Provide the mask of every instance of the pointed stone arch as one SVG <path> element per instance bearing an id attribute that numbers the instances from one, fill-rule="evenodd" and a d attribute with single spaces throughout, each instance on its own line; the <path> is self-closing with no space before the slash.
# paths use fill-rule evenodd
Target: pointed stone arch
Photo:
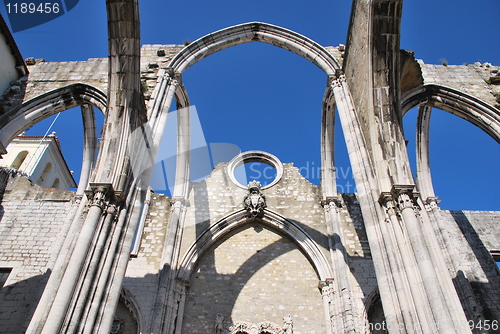
<path id="1" fill-rule="evenodd" d="M 81 175 L 76 195 L 82 195 L 88 182 L 91 171 L 95 165 L 97 136 L 95 120 L 94 107 L 105 113 L 107 102 L 106 94 L 99 89 L 89 85 L 81 83 L 77 83 L 53 90 L 29 100 L 7 114 L 0 118 L 0 144 L 5 146 L 20 133 L 37 123 L 51 116 L 77 106 L 81 106 L 82 110 L 84 137 L 84 149 Z"/>
<path id="2" fill-rule="evenodd" d="M 315 241 L 295 222 L 284 217 L 277 213 L 270 210 L 266 209 L 261 223 L 283 233 L 292 239 L 304 253 L 312 264 L 318 276 L 319 280 L 324 281 L 333 277 L 332 269 L 328 261 Z M 222 218 L 205 230 L 190 247 L 186 253 L 180 265 L 178 275 L 178 279 L 185 282 L 189 281 L 196 264 L 205 251 L 218 240 L 231 231 L 239 227 L 248 223 L 247 210 L 241 209 L 230 214 Z"/>
<path id="3" fill-rule="evenodd" d="M 238 320 L 242 315 L 244 301 L 255 287 L 256 281 L 269 283 L 268 289 L 271 289 L 264 299 L 275 294 L 278 300 L 289 293 L 287 282 L 294 282 L 294 287 L 304 284 L 304 295 L 325 308 L 325 318 L 319 313 L 310 319 L 317 326 L 329 326 L 328 306 L 320 289 L 322 283 L 333 280 L 333 271 L 330 264 L 315 240 L 309 236 L 300 223 L 286 218 L 275 212 L 266 209 L 262 218 L 249 217 L 247 210 L 241 209 L 220 219 L 201 233 L 185 254 L 177 270 L 175 297 L 171 303 L 177 310 L 176 330 L 195 325 L 185 319 L 192 319 L 192 297 L 202 292 L 206 284 L 214 284 L 215 296 L 226 290 L 230 291 L 217 311 L 222 312 L 229 322 Z M 227 240 L 242 235 L 254 241 L 255 233 L 263 233 L 263 241 L 274 240 L 269 243 L 265 243 L 249 256 L 244 256 L 236 267 L 222 265 L 221 272 L 210 269 L 206 272 L 198 268 L 212 268 L 209 264 L 214 258 L 213 249 L 227 244 L 225 251 L 235 243 Z M 277 284 L 282 288 L 273 287 L 278 281 L 263 279 L 261 268 L 272 276 L 281 269 L 293 270 L 295 264 L 287 261 L 280 266 L 278 258 L 286 254 L 286 259 L 300 263 L 300 271 L 303 275 L 303 281 L 286 278 L 291 273 L 285 273 L 282 277 L 283 281 Z M 251 321 L 277 321 L 277 319 L 266 319 L 266 314 L 261 314 Z M 230 278 L 234 277 L 233 285 L 219 284 Z M 290 297 L 287 301 L 289 306 L 294 305 L 299 301 Z M 251 290 L 244 290 L 248 283 Z M 255 301 L 256 305 L 260 305 L 263 311 L 263 305 Z M 272 307 L 283 307 L 273 303 Z M 244 244 L 246 239 L 238 239 Z M 258 258 L 258 270 L 255 265 Z M 302 260 L 296 257 L 301 254 Z M 249 229 L 252 237 L 248 236 Z M 276 234 L 277 239 L 271 236 Z"/>
<path id="4" fill-rule="evenodd" d="M 255 41 L 266 43 L 288 50 L 310 61 L 320 68 L 328 75 L 332 75 L 342 68 L 340 65 L 327 50 L 317 43 L 310 39 L 300 34 L 282 27 L 261 22 L 250 22 L 237 25 L 220 30 L 207 35 L 191 43 L 172 59 L 169 66 L 177 73 L 182 73 L 191 66 L 200 60 L 214 53 L 233 46 Z"/>
<path id="5" fill-rule="evenodd" d="M 402 111 L 404 115 L 414 107 L 419 106 L 417 121 L 416 154 L 417 174 L 417 184 L 424 200 L 429 200 L 436 197 L 432 183 L 429 154 L 429 142 L 430 120 L 432 108 L 437 108 L 450 113 L 463 119 L 478 127 L 500 144 L 500 110 L 481 100 L 470 95 L 449 87 L 438 85 L 425 85 L 408 92 L 402 99 Z"/>

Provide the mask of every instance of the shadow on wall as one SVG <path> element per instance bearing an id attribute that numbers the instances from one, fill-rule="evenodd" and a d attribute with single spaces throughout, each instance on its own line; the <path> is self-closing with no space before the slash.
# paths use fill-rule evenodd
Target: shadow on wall
<path id="1" fill-rule="evenodd" d="M 223 326 L 226 330 L 235 323 L 248 322 L 256 324 L 269 320 L 282 327 L 284 317 L 288 314 L 299 315 L 294 320 L 294 329 L 301 330 L 299 326 L 315 327 L 318 332 L 324 332 L 324 313 L 321 293 L 318 287 L 318 276 L 309 260 L 291 238 L 267 226 L 259 219 L 250 219 L 247 223 L 228 233 L 208 248 L 199 259 L 193 271 L 186 294 L 183 322 L 181 332 L 186 333 L 212 332 L 218 313 L 224 315 Z M 149 320 L 146 313 L 153 309 L 154 300 L 145 296 L 155 296 L 157 286 L 150 283 L 158 281 L 156 275 L 148 275 L 139 278 L 127 277 L 123 286 L 132 292 L 141 304 L 139 309 L 144 311 L 140 319 L 146 322 Z M 150 324 L 141 324 L 141 328 L 147 329 Z M 138 292 L 135 288 L 145 289 L 137 296 Z"/>
<path id="2" fill-rule="evenodd" d="M 14 334 L 21 333 L 25 333 L 37 306 L 47 282 L 51 272 L 49 269 L 45 274 L 34 276 L 18 282 L 6 285 L 0 290 L 0 327 L 2 333 L 10 333 Z"/>
<path id="3" fill-rule="evenodd" d="M 488 250 L 484 245 L 471 223 L 463 211 L 449 211 L 460 229 L 464 237 L 474 253 L 474 257 L 478 262 L 483 271 L 488 283 L 481 282 L 474 273 L 466 273 L 461 270 L 458 271 L 453 279 L 454 284 L 468 319 L 478 323 L 485 320 L 496 321 L 500 320 L 500 310 L 498 306 L 498 301 L 500 297 L 500 273 L 496 264 Z"/>

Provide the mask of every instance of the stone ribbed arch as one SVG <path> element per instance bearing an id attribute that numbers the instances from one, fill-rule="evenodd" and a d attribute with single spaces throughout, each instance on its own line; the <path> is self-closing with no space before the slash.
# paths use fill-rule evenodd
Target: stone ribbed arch
<path id="1" fill-rule="evenodd" d="M 89 180 L 90 174 L 96 159 L 96 145 L 97 139 L 95 117 L 93 107 L 97 108 L 103 112 L 106 110 L 107 97 L 101 90 L 92 86 L 81 83 L 77 83 L 53 90 L 29 100 L 7 114 L 0 119 L 0 142 L 5 146 L 13 140 L 18 134 L 41 121 L 53 115 L 77 106 L 81 106 L 84 132 L 84 145 L 81 175 L 77 191 L 77 195 L 82 195 Z"/>
<path id="2" fill-rule="evenodd" d="M 496 141 L 500 144 L 500 111 L 487 103 L 470 95 L 448 87 L 437 85 L 424 85 L 409 92 L 403 96 L 402 103 L 402 109 L 403 115 L 413 108 L 419 106 L 417 121 L 416 150 L 417 176 L 417 183 L 423 199 L 428 199 L 435 198 L 431 174 L 429 154 L 429 143 L 430 121 L 432 108 L 437 108 L 457 116 L 475 125 L 492 137 Z"/>
<path id="3" fill-rule="evenodd" d="M 449 87 L 438 85 L 424 85 L 409 92 L 402 97 L 402 109 L 403 115 L 416 106 L 423 105 L 443 110 L 455 115 L 475 125 L 490 135 L 495 140 L 500 143 L 500 110 L 481 100 L 472 96 Z"/>
<path id="4" fill-rule="evenodd" d="M 322 119 L 321 148 L 322 170 L 321 168 L 322 176 L 322 187 L 324 199 L 333 198 L 337 198 L 336 171 L 334 149 L 335 127 L 335 115 L 336 107 L 335 96 L 331 87 L 328 87 L 325 92 L 322 105 Z"/>
<path id="5" fill-rule="evenodd" d="M 263 219 L 259 221 L 275 230 L 277 230 L 291 238 L 308 257 L 318 275 L 319 280 L 324 281 L 333 277 L 333 273 L 330 264 L 316 243 L 298 224 L 270 210 L 265 209 Z M 241 209 L 230 214 L 224 217 L 212 225 L 199 236 L 189 249 L 182 260 L 178 274 L 178 278 L 185 282 L 189 281 L 192 273 L 198 260 L 208 248 L 228 233 L 239 227 L 248 223 L 247 210 Z"/>
<path id="6" fill-rule="evenodd" d="M 151 96 L 148 114 L 148 124 L 152 130 L 152 142 L 157 148 L 160 143 L 172 102 L 175 96 L 178 103 L 185 99 L 182 85 L 182 73 L 195 63 L 212 54 L 230 47 L 254 41 L 266 43 L 291 51 L 313 63 L 325 72 L 330 79 L 329 86 L 336 82 L 335 87 L 329 87 L 338 100 L 342 101 L 339 107 L 340 111 L 349 114 L 353 113 L 350 95 L 339 64 L 327 50 L 317 43 L 297 33 L 281 27 L 259 22 L 251 22 L 227 28 L 207 35 L 191 43 L 172 59 L 168 69 L 159 71 L 157 85 Z M 184 217 L 182 213 L 187 194 L 187 177 L 189 173 L 189 154 L 179 154 L 177 158 L 176 176 L 173 211 L 169 225 L 171 229 L 173 238 L 182 224 Z M 282 218 L 277 218 L 271 222 L 282 221 L 289 234 L 298 244 L 311 260 L 321 280 L 332 277 L 332 271 L 329 264 L 313 242 L 292 223 Z M 177 316 L 175 311 L 166 308 L 170 298 L 168 294 L 175 295 L 179 287 L 175 288 L 169 284 L 167 278 L 170 274 L 169 269 L 162 271 L 161 291 L 166 291 L 157 297 L 158 305 L 154 312 L 159 315 L 152 321 L 154 330 L 168 332 L 172 329 L 171 323 L 175 318 L 182 319 L 182 306 Z M 192 268 L 200 254 L 199 249 L 203 247 L 204 243 L 211 243 L 214 235 L 224 235 L 228 230 L 219 231 L 213 230 L 223 227 L 226 222 L 221 221 L 204 234 L 204 239 L 197 239 L 196 248 L 191 249 L 179 270 L 175 275 L 180 281 L 189 279 Z M 176 257 L 179 250 L 170 249 L 163 258 L 167 268 L 177 262 Z M 189 126 L 189 121 L 187 113 L 179 122 L 179 134 Z M 179 142 L 183 147 L 189 147 L 189 136 L 180 135 Z M 333 162 L 333 157 L 328 156 L 323 160 Z M 330 140 L 326 140 L 325 145 L 334 144 Z M 333 154 L 331 147 L 324 152 Z M 172 321 L 162 321 L 163 316 Z M 162 327 L 163 322 L 167 324 L 168 329 Z M 166 242 L 174 244 L 173 239 Z M 242 221 L 244 212 L 240 213 Z M 274 227 L 279 229 L 277 222 Z M 334 184 L 331 188 L 336 189 Z"/>
<path id="7" fill-rule="evenodd" d="M 262 42 L 288 50 L 310 61 L 321 69 L 330 77 L 339 76 L 342 72 L 340 64 L 324 47 L 312 40 L 300 34 L 282 27 L 260 22 L 249 22 L 220 30 L 207 35 L 191 43 L 173 58 L 169 65 L 170 70 L 159 73 L 160 83 L 153 93 L 154 98 L 150 104 L 149 121 L 154 133 L 153 142 L 159 144 L 173 96 L 182 100 L 185 91 L 179 78 L 182 73 L 195 63 L 212 54 L 230 47 L 254 41 Z M 324 178 L 329 186 L 328 196 L 336 194 L 336 189 L 334 172 L 333 141 L 328 138 L 333 138 L 333 127 L 323 124 L 324 132 L 322 144 L 323 163 L 327 166 L 325 170 L 331 172 Z M 334 122 L 330 111 L 328 116 L 323 118 L 323 122 L 328 121 Z M 327 90 L 331 101 L 334 101 L 331 86 Z M 189 170 L 182 169 L 181 173 L 189 173 Z M 327 109 L 335 111 L 335 107 Z M 346 85 L 343 89 L 347 89 Z"/>
<path id="8" fill-rule="evenodd" d="M 87 104 L 95 107 L 104 112 L 106 110 L 107 100 L 106 94 L 99 89 L 89 85 L 81 83 L 77 83 L 53 90 L 29 100 L 0 118 L 0 141 L 6 145 L 18 134 L 37 123 L 53 115 L 71 108 Z"/>
<path id="9" fill-rule="evenodd" d="M 292 239 L 297 246 L 301 250 L 312 265 L 319 278 L 318 287 L 323 283 L 333 281 L 333 271 L 327 259 L 315 241 L 295 222 L 284 217 L 279 214 L 268 209 L 264 210 L 262 219 L 248 218 L 248 211 L 241 209 L 225 216 L 212 225 L 199 235 L 197 239 L 188 250 L 180 263 L 176 278 L 177 286 L 176 291 L 181 291 L 178 297 L 179 303 L 177 328 L 181 328 L 185 303 L 186 287 L 188 285 L 196 265 L 200 259 L 209 248 L 226 235 L 239 227 L 247 224 L 256 222 L 261 223 L 267 226 L 272 230 L 278 231 Z M 324 308 L 326 325 L 328 329 L 326 333 L 331 333 L 330 328 L 330 316 L 328 303 L 324 303 Z"/>
<path id="10" fill-rule="evenodd" d="M 335 74 L 336 70 L 340 70 L 342 68 L 329 52 L 319 44 L 304 36 L 288 29 L 273 25 L 261 22 L 249 22 L 220 30 L 207 35 L 191 43 L 172 59 L 169 66 L 177 73 L 182 73 L 191 66 L 200 60 L 210 55 L 222 50 L 233 46 L 255 41 L 266 43 L 291 51 L 307 59 L 316 65 L 329 75 Z"/>

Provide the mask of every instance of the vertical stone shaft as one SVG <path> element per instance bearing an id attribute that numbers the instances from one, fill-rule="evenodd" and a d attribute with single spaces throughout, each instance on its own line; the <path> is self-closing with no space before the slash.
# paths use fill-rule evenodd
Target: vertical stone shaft
<path id="1" fill-rule="evenodd" d="M 69 310 L 72 297 L 75 292 L 76 285 L 78 281 L 94 235 L 102 214 L 104 207 L 104 201 L 106 197 L 104 189 L 99 189 L 95 194 L 85 221 L 72 254 L 69 260 L 69 263 L 61 282 L 58 288 L 57 293 L 41 333 L 52 334 L 59 333 Z"/>
<path id="2" fill-rule="evenodd" d="M 339 116 L 345 137 L 351 163 L 358 191 L 358 197 L 362 208 L 366 231 L 370 242 L 370 248 L 375 264 L 375 269 L 379 284 L 379 290 L 381 295 L 387 296 L 391 299 L 384 307 L 384 311 L 387 323 L 397 328 L 398 324 L 403 322 L 402 316 L 399 312 L 399 302 L 394 292 L 395 288 L 394 278 L 388 270 L 389 266 L 389 261 L 378 222 L 386 219 L 375 204 L 375 200 L 377 185 L 371 161 L 364 137 L 362 133 L 359 118 L 354 107 L 353 101 L 346 83 L 344 75 L 340 74 L 336 78 L 332 78 L 331 88 L 334 93 L 339 112 Z"/>
<path id="3" fill-rule="evenodd" d="M 103 132 L 103 142 L 101 146 L 100 153 L 95 172 L 95 182 L 112 183 L 114 191 L 123 191 L 120 186 L 128 183 L 121 180 L 127 171 L 128 141 L 130 135 L 135 129 L 146 121 L 146 115 L 144 103 L 141 91 L 140 76 L 140 36 L 138 0 L 107 0 L 108 28 L 109 77 L 108 94 L 108 106 Z"/>
<path id="4" fill-rule="evenodd" d="M 388 248 L 388 250 L 397 249 L 396 255 L 398 256 L 399 264 L 402 271 L 400 272 L 403 276 L 407 284 L 407 291 L 408 297 L 406 306 L 412 316 L 411 320 L 407 322 L 412 331 L 428 333 L 433 331 L 429 326 L 432 321 L 432 316 L 430 313 L 425 293 L 422 288 L 422 281 L 418 272 L 416 261 L 409 244 L 407 233 L 403 233 L 401 223 L 398 217 L 397 207 L 389 197 L 386 203 L 389 218 L 388 227 L 393 238 L 394 248 Z"/>
<path id="5" fill-rule="evenodd" d="M 92 106 L 87 104 L 81 106 L 82 117 L 84 124 L 84 149 L 80 179 L 76 193 L 76 195 L 80 196 L 84 195 L 84 192 L 88 184 L 90 177 L 91 172 L 94 167 L 96 152 L 96 126 L 95 121 L 94 110 Z"/>
<path id="6" fill-rule="evenodd" d="M 412 282 L 409 282 L 405 274 L 405 269 L 401 258 L 408 254 L 401 254 L 402 251 L 398 245 L 397 246 L 396 238 L 392 229 L 392 221 L 389 219 L 380 224 L 380 228 L 384 239 L 385 250 L 388 256 L 390 268 L 394 279 L 395 292 L 399 302 L 401 315 L 408 333 L 420 333 L 419 329 L 415 330 L 413 324 L 418 322 L 415 316 L 415 309 L 412 304 L 412 299 L 411 290 Z"/>
<path id="7" fill-rule="evenodd" d="M 67 266 L 69 263 L 69 259 L 77 241 L 77 238 L 82 227 L 80 216 L 87 205 L 86 197 L 83 197 L 69 216 L 66 224 L 68 228 L 66 235 L 69 235 L 64 242 L 57 258 L 53 263 L 48 265 L 48 268 L 52 268 L 52 272 L 47 284 L 26 332 L 28 334 L 40 333 L 44 325 L 47 318 L 56 294 L 57 290 L 62 279 Z"/>

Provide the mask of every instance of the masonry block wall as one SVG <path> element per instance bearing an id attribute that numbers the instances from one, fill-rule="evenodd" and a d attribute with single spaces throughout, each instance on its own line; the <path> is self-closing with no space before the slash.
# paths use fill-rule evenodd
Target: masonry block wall
<path id="1" fill-rule="evenodd" d="M 11 270 L 6 282 L 0 293 L 0 332 L 5 333 L 19 334 L 25 331 L 48 279 L 57 256 L 71 223 L 68 219 L 72 210 L 77 204 L 74 200 L 74 193 L 70 191 L 62 191 L 33 185 L 27 178 L 15 175 L 9 177 L 7 171 L 1 170 L 0 175 L 6 184 L 0 209 L 0 268 Z"/>
<path id="2" fill-rule="evenodd" d="M 260 218 L 249 218 L 247 222 L 213 243 L 196 264 L 187 289 L 182 333 L 205 333 L 213 328 L 217 314 L 223 315 L 225 328 L 244 322 L 257 323 L 268 321 L 282 325 L 284 316 L 290 313 L 294 322 L 294 333 L 323 333 L 325 329 L 321 292 L 318 286 L 318 276 L 308 258 L 290 237 L 266 224 Z M 68 219 L 76 205 L 73 192 L 35 186 L 26 178 L 2 172 L 5 190 L 3 195 L 0 226 L 0 268 L 8 268 L 12 270 L 0 294 L 0 327 L 4 333 L 20 333 L 25 330 L 38 302 L 58 253 L 71 225 Z M 489 252 L 499 248 L 497 225 L 500 221 L 500 212 L 448 211 L 442 210 L 443 222 L 435 231 L 443 237 L 441 247 L 449 262 L 450 274 L 468 309 L 473 313 L 480 309 L 490 318 L 498 317 L 500 274 Z M 123 287 L 124 300 L 120 302 L 117 312 L 119 318 L 143 330 L 148 326 L 158 289 L 158 274 L 166 244 L 168 221 L 171 210 L 170 198 L 160 194 L 152 193 L 137 256 L 130 259 Z M 180 259 L 202 231 L 233 211 L 241 209 L 246 191 L 232 183 L 227 176 L 226 164 L 222 163 L 202 182 L 192 184 L 189 206 L 187 210 Z M 284 176 L 276 185 L 263 191 L 268 201 L 268 207 L 298 222 L 328 255 L 325 223 L 319 188 L 305 180 L 293 164 L 284 164 Z M 377 288 L 376 279 L 359 206 L 355 194 L 342 194 L 340 214 L 355 297 L 361 303 L 370 303 Z"/>
<path id="3" fill-rule="evenodd" d="M 238 322 L 248 322 L 256 324 L 267 320 L 283 326 L 283 318 L 288 314 L 292 315 L 295 333 L 325 333 L 325 327 L 321 294 L 318 285 L 318 277 L 308 260 L 289 237 L 277 233 L 256 220 L 241 227 L 225 237 L 210 248 L 199 262 L 191 279 L 186 302 L 182 333 L 206 333 L 211 331 L 218 313 L 223 315 L 226 328 Z"/>

